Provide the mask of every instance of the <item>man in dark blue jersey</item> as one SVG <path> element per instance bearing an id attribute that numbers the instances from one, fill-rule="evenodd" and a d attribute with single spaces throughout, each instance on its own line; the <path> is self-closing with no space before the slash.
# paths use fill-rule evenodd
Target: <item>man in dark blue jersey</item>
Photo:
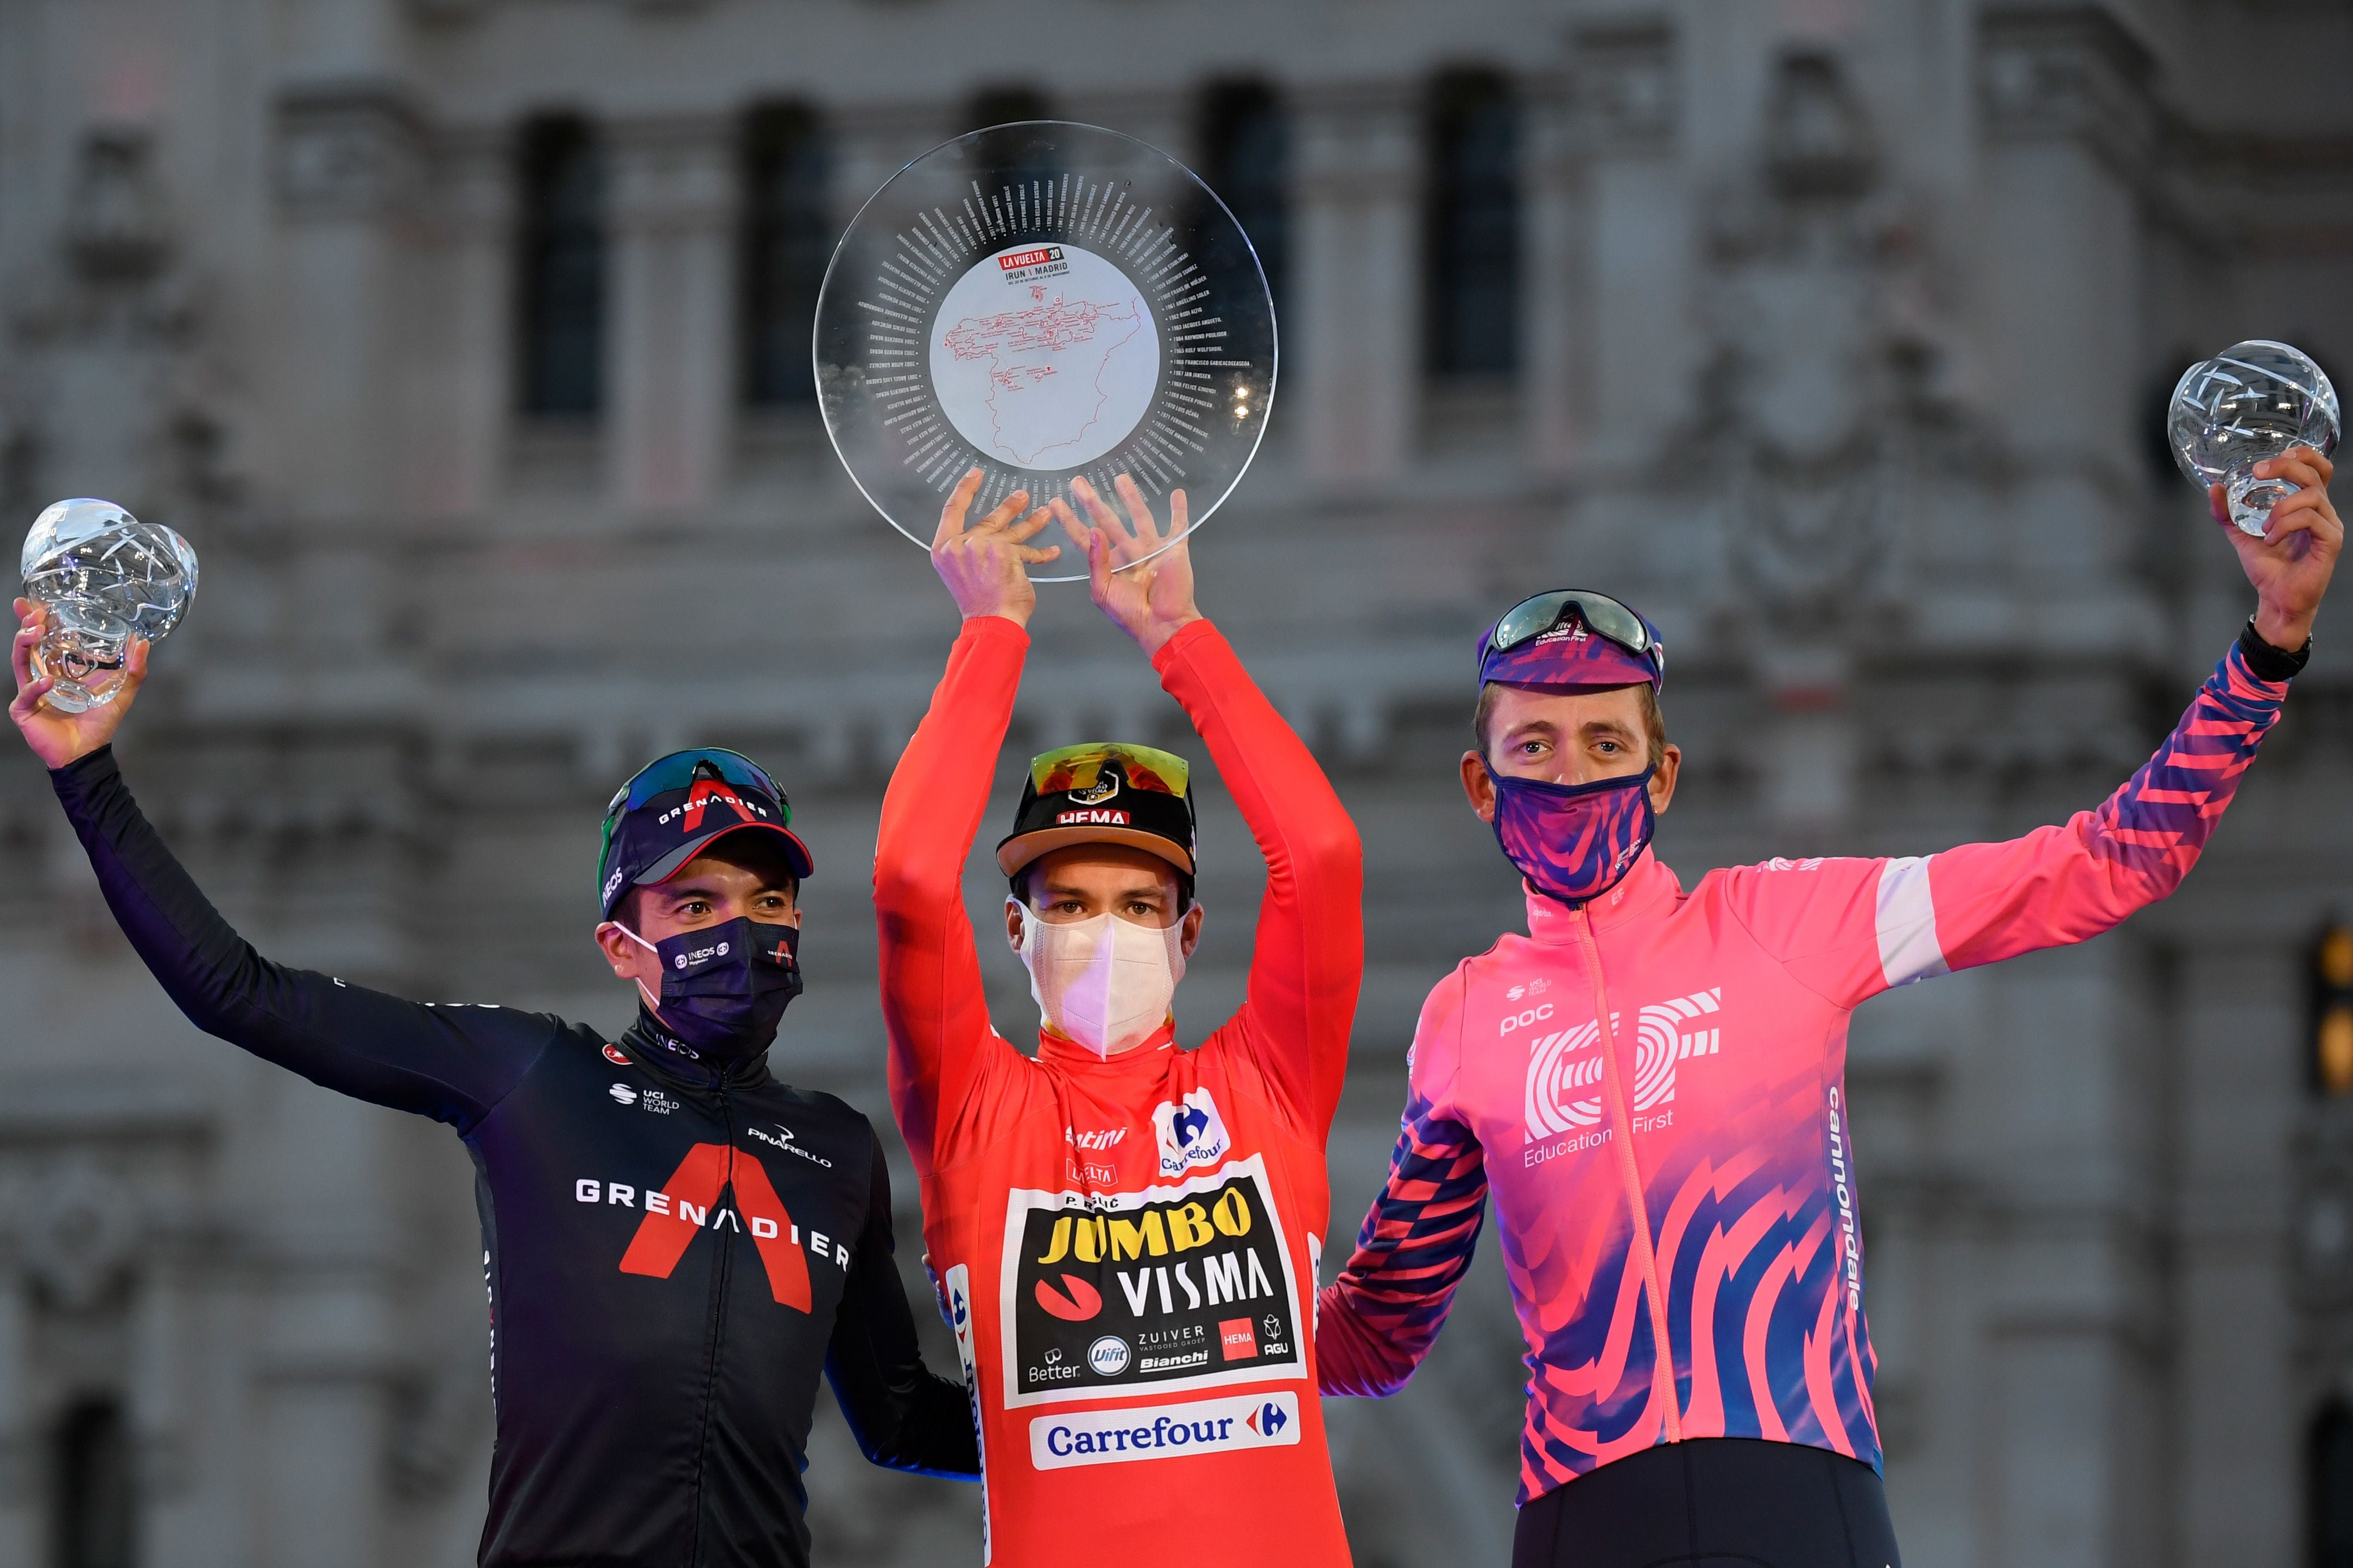
<path id="1" fill-rule="evenodd" d="M 787 1003 L 799 992 L 797 888 L 812 868 L 781 790 L 748 759 L 718 749 L 675 753 L 651 763 L 616 795 L 607 817 L 596 936 L 615 973 L 641 993 L 638 1021 L 615 1042 L 554 1017 L 487 1006 L 420 1005 L 265 960 L 219 917 L 142 815 L 120 773 L 110 743 L 145 675 L 146 647 L 135 644 L 121 697 L 77 715 L 49 708 L 28 661 L 47 612 L 18 599 L 12 718 L 46 765 L 121 928 L 174 1001 L 196 1026 L 335 1090 L 449 1123 L 474 1157 L 491 1299 L 496 1438 L 481 1564 L 780 1568 L 809 1562 L 801 1469 L 822 1366 L 868 1458 L 895 1468 L 971 1479 L 978 1458 L 966 1389 L 925 1370 L 892 1253 L 891 1205 L 884 1156 L 867 1120 L 833 1096 L 793 1089 L 769 1077 L 765 1056 Z"/>

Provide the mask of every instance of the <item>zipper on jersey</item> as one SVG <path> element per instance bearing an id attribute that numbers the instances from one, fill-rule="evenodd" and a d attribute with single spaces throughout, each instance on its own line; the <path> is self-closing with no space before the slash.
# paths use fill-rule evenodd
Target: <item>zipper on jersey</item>
<path id="1" fill-rule="evenodd" d="M 734 1246 L 722 1232 L 712 1233 L 719 1246 L 709 1330 L 709 1349 L 692 1476 L 691 1545 L 687 1563 L 698 1567 L 705 1561 L 701 1550 L 704 1489 L 711 1430 L 714 1415 Z M 734 1200 L 734 1163 L 738 1156 L 733 1134 L 732 1115 L 723 1074 L 713 1087 L 723 1135 L 728 1148 L 727 1181 L 717 1202 Z"/>
<path id="2" fill-rule="evenodd" d="M 1580 907 L 1569 911 L 1588 973 L 1603 1062 L 1603 1097 L 1609 1119 L 1631 1227 L 1632 1258 L 1642 1277 L 1654 1342 L 1653 1395 L 1662 1407 L 1666 1442 L 1682 1441 L 1679 1397 L 1663 1290 L 1648 1220 L 1643 1182 L 1635 1156 L 1609 994 L 1588 909 Z"/>

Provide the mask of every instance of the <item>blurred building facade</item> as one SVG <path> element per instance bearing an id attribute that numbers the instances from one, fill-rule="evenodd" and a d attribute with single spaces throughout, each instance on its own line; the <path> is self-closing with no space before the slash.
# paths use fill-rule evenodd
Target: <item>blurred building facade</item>
<path id="1" fill-rule="evenodd" d="M 617 1028 L 630 1009 L 588 943 L 596 820 L 611 788 L 645 756 L 696 741 L 744 746 L 787 779 L 818 856 L 798 1002 L 774 1065 L 887 1119 L 865 874 L 882 781 L 925 701 L 955 620 L 922 555 L 871 513 L 833 461 L 811 401 L 807 320 L 834 236 L 901 162 L 973 125 L 1046 114 L 1117 126 L 1193 161 L 1259 241 L 1285 329 L 1278 412 L 1256 468 L 1197 546 L 1202 599 L 1328 763 L 1366 838 L 1370 961 L 1332 1173 L 1342 1238 L 1383 1169 L 1422 992 L 1519 916 L 1513 878 L 1455 792 L 1478 626 L 1525 593 L 1570 581 L 1620 591 L 1665 628 L 1686 782 L 1658 844 L 1683 876 L 1778 854 L 1923 852 L 2088 808 L 2142 760 L 2233 634 L 2251 595 L 2157 437 L 2180 366 L 2242 336 L 2280 336 L 2353 370 L 2353 17 L 2321 0 L 1993 4 L 1957 0 L 0 0 L 0 494 L 21 524 L 58 495 L 104 494 L 189 535 L 206 574 L 122 745 L 132 784 L 216 899 L 268 953 L 420 996 L 542 1007 Z M 2353 912 L 2353 673 L 2340 606 L 2232 817 L 2182 896 L 2088 946 L 1893 994 L 1858 1016 L 1851 1066 L 1887 1479 L 1915 1566 L 2353 1563 L 2353 935 L 2316 936 Z M 334 1098 L 187 1029 L 114 933 L 34 764 L 0 773 L 8 1030 L 0 1048 L 0 1563 L 80 1568 L 386 1568 L 471 1562 L 490 1440 L 478 1246 L 467 1160 L 446 1131 Z M 1434 1359 L 1398 1400 L 1334 1408 L 1335 1460 L 1361 1563 L 1504 1561 L 1522 1375 L 1498 1265 L 1482 1257 Z M 1048 591 L 1012 753 L 1107 731 L 1198 747 L 1131 649 L 1067 588 Z M 971 1561 L 974 1492 L 866 1468 L 829 1416 L 810 1477 L 821 1563 Z M 1211 921 L 1179 1024 L 1198 1039 L 1239 997 L 1258 873 L 1246 834 L 1211 791 L 1202 893 Z M 1029 1008 L 1011 955 L 988 961 L 1008 1033 Z M 913 1178 L 900 1167 L 902 1261 L 921 1288 Z"/>

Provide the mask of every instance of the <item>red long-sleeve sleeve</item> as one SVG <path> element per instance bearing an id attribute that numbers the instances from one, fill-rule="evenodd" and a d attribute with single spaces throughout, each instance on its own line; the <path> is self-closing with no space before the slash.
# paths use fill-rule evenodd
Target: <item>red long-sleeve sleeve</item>
<path id="1" fill-rule="evenodd" d="M 1311 752 L 1258 688 L 1226 639 L 1206 620 L 1179 630 L 1153 658 L 1165 688 L 1190 717 L 1252 835 L 1268 869 L 1246 999 L 1233 1025 L 1272 1083 L 1290 1099 L 1303 1126 L 1319 1140 L 1327 1131 L 1342 1089 L 1363 966 L 1362 850 L 1354 825 Z"/>
<path id="2" fill-rule="evenodd" d="M 1029 643 L 1026 630 L 1005 617 L 983 616 L 965 621 L 926 714 L 902 754 L 886 794 L 872 873 L 879 930 L 881 1002 L 889 1042 L 889 1086 L 896 1118 L 921 1174 L 934 1168 L 936 1134 L 969 1092 L 986 1050 L 1011 1048 L 996 1038 L 989 1022 L 975 941 L 961 895 L 961 868 L 981 824 L 996 764 L 1012 712 Z"/>

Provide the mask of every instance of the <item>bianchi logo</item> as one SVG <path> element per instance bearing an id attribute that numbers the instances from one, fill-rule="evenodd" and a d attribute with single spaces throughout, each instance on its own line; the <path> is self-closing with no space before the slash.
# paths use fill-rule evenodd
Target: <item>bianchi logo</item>
<path id="1" fill-rule="evenodd" d="M 1525 1100 L 1525 1138 L 1532 1142 L 1592 1127 L 1605 1120 L 1601 1089 L 1603 1068 L 1598 1022 L 1589 1021 L 1539 1036 L 1531 1042 Z M 1689 1058 L 1718 1054 L 1721 1029 L 1707 1022 L 1692 1029 L 1693 1021 L 1709 1019 L 1721 1009 L 1721 986 L 1705 992 L 1641 1007 L 1636 1015 L 1634 1082 L 1630 1114 L 1641 1116 L 1673 1100 L 1678 1063 Z M 1613 1027 L 1622 1033 L 1622 1015 L 1613 1015 Z"/>

